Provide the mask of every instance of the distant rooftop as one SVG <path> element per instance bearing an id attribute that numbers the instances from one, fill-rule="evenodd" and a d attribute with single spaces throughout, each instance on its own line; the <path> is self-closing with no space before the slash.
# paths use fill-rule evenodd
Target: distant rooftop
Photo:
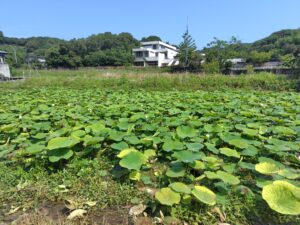
<path id="1" fill-rule="evenodd" d="M 142 47 L 143 46 L 152 45 L 162 45 L 171 49 L 176 50 L 177 50 L 177 48 L 169 44 L 165 43 L 161 41 L 151 41 L 149 42 L 141 42 Z"/>
<path id="2" fill-rule="evenodd" d="M 8 54 L 8 52 L 2 51 L 0 51 L 0 54 L 3 55 Z"/>

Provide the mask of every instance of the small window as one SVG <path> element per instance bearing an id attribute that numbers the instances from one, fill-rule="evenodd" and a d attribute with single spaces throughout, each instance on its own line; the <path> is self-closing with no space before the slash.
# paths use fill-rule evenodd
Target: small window
<path id="1" fill-rule="evenodd" d="M 157 45 L 153 45 L 153 49 L 157 49 Z"/>
<path id="2" fill-rule="evenodd" d="M 147 57 L 149 57 L 149 52 L 145 51 L 147 52 L 144 52 L 144 56 Z"/>
<path id="3" fill-rule="evenodd" d="M 155 53 L 156 57 L 160 56 L 159 55 L 159 53 Z"/>

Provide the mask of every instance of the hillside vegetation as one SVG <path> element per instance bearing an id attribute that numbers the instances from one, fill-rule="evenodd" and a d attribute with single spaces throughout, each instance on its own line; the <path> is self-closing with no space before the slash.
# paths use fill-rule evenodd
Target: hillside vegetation
<path id="1" fill-rule="evenodd" d="M 0 31 L 0 48 L 9 52 L 8 61 L 12 66 L 19 67 L 25 64 L 29 60 L 33 65 L 37 57 L 46 57 L 48 68 L 72 68 L 92 66 L 123 66 L 132 64 L 132 48 L 139 46 L 139 40 L 129 33 L 113 34 L 109 32 L 90 36 L 86 38 L 66 40 L 48 37 L 15 38 L 7 37 Z M 293 30 L 284 30 L 274 33 L 268 37 L 250 44 L 242 43 L 235 38 L 229 41 L 220 40 L 216 38 L 201 51 L 207 55 L 206 62 L 204 66 L 200 63 L 203 59 L 200 54 L 193 54 L 190 59 L 190 66 L 210 72 L 218 72 L 226 66 L 226 61 L 228 58 L 241 57 L 246 59 L 250 63 L 257 64 L 269 61 L 283 61 L 286 67 L 299 67 L 300 63 L 299 57 L 300 51 L 300 28 Z M 148 36 L 140 41 L 146 41 L 161 40 L 158 36 Z M 16 51 L 17 61 L 14 57 L 14 50 Z"/>

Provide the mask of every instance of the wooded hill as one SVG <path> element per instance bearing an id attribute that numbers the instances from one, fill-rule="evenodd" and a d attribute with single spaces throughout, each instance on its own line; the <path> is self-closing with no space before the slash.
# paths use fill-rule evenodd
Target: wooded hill
<path id="1" fill-rule="evenodd" d="M 136 39 L 129 33 L 113 34 L 109 32 L 90 36 L 86 38 L 67 40 L 57 39 L 59 38 L 43 37 L 19 38 L 7 37 L 0 31 L 0 49 L 9 52 L 8 61 L 12 66 L 17 67 L 24 65 L 29 61 L 32 63 L 39 57 L 46 58 L 48 67 L 57 68 L 57 67 L 74 68 L 84 66 L 119 66 L 132 64 L 132 48 L 138 47 L 141 40 Z M 216 39 L 200 52 L 207 53 L 207 62 L 217 62 L 221 65 L 227 58 L 239 57 L 247 59 L 248 62 L 257 63 L 273 60 L 279 60 L 283 61 L 288 65 L 289 63 L 294 65 L 297 60 L 300 53 L 300 29 L 293 30 L 283 30 L 272 34 L 268 37 L 250 44 L 245 44 L 235 39 L 232 41 L 224 41 Z M 142 39 L 142 41 L 161 40 L 158 36 L 150 36 Z"/>

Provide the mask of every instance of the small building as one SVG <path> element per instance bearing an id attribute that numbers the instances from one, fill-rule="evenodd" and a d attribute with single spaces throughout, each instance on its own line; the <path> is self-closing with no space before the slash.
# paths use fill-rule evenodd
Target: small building
<path id="1" fill-rule="evenodd" d="M 161 67 L 170 66 L 175 66 L 179 64 L 179 60 L 176 57 L 178 53 L 178 51 L 176 47 L 160 41 L 153 41 L 151 42 L 141 42 L 141 46 L 142 47 L 133 49 L 134 61 L 134 65 L 136 66 L 140 66 L 144 67 L 149 66 Z"/>
<path id="2" fill-rule="evenodd" d="M 226 60 L 226 61 L 231 63 L 232 64 L 232 68 L 243 68 L 247 66 L 246 60 L 242 58 L 234 58 L 230 59 Z"/>
<path id="3" fill-rule="evenodd" d="M 4 51 L 0 51 L 0 79 L 10 79 L 11 77 L 10 70 L 8 64 L 6 64 L 5 60 L 6 56 L 8 53 Z"/>

